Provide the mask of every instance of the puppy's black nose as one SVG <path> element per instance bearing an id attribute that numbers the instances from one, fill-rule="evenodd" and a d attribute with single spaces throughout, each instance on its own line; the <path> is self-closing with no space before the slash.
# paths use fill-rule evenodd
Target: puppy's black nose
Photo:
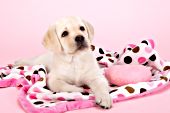
<path id="1" fill-rule="evenodd" d="M 79 35 L 75 37 L 75 41 L 78 43 L 80 43 L 84 42 L 84 37 L 81 35 Z"/>

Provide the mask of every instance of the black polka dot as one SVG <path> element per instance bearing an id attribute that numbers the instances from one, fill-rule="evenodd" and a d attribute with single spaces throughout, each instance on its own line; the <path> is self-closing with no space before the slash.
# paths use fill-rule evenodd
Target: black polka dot
<path id="1" fill-rule="evenodd" d="M 34 102 L 34 104 L 39 105 L 45 103 L 42 101 L 38 101 Z"/>
<path id="2" fill-rule="evenodd" d="M 144 88 L 141 88 L 140 90 L 140 94 L 141 93 L 148 91 Z"/>
<path id="3" fill-rule="evenodd" d="M 97 60 L 98 61 L 99 61 L 104 57 L 102 56 L 96 58 Z"/>
<path id="4" fill-rule="evenodd" d="M 131 48 L 127 48 L 127 50 L 133 50 Z"/>
<path id="5" fill-rule="evenodd" d="M 42 68 L 41 68 L 37 71 L 43 71 L 46 75 L 46 71 Z"/>
<path id="6" fill-rule="evenodd" d="M 48 90 L 50 89 L 46 86 L 43 87 L 43 88 Z"/>
<path id="7" fill-rule="evenodd" d="M 2 78 L 8 76 L 2 73 L 1 76 Z"/>
<path id="8" fill-rule="evenodd" d="M 145 40 L 144 40 L 140 43 L 146 43 L 144 44 L 148 45 L 148 42 Z"/>
<path id="9" fill-rule="evenodd" d="M 36 70 L 32 73 L 34 74 L 38 74 L 38 71 Z"/>
<path id="10" fill-rule="evenodd" d="M 119 58 L 119 54 L 118 55 L 117 53 L 116 58 Z"/>
<path id="11" fill-rule="evenodd" d="M 151 57 L 148 58 L 152 61 L 155 61 L 156 59 L 156 57 L 154 53 Z"/>
<path id="12" fill-rule="evenodd" d="M 145 65 L 144 66 L 148 65 L 148 62 L 145 63 L 141 65 Z"/>
<path id="13" fill-rule="evenodd" d="M 69 99 L 66 101 L 75 101 L 75 99 Z"/>
<path id="14" fill-rule="evenodd" d="M 89 93 L 87 92 L 81 92 L 82 95 L 89 95 Z"/>
<path id="15" fill-rule="evenodd" d="M 116 87 L 118 85 L 112 84 L 111 83 L 110 87 Z"/>
<path id="16" fill-rule="evenodd" d="M 99 52 L 100 54 L 104 54 L 104 53 L 103 49 L 99 48 Z"/>
<path id="17" fill-rule="evenodd" d="M 130 64 L 132 62 L 132 58 L 130 56 L 126 56 L 124 59 L 124 61 L 126 64 Z"/>
<path id="18" fill-rule="evenodd" d="M 117 91 L 119 89 L 115 89 L 109 92 L 110 94 Z"/>
<path id="19" fill-rule="evenodd" d="M 53 94 L 56 94 L 56 92 L 53 92 Z"/>

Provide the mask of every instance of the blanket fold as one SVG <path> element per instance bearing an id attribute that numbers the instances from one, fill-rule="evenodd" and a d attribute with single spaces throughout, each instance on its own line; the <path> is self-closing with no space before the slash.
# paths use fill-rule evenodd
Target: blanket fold
<path id="1" fill-rule="evenodd" d="M 58 93 L 50 91 L 47 86 L 46 81 L 47 74 L 46 69 L 44 65 L 24 66 L 14 67 L 11 64 L 0 68 L 0 88 L 11 87 L 18 87 L 19 91 L 18 101 L 24 110 L 29 113 L 41 113 L 39 112 L 48 113 L 59 113 L 77 109 L 87 108 L 96 106 L 94 101 L 95 97 L 90 91 L 86 89 L 85 92 L 71 92 L 73 93 L 66 92 L 62 92 Z M 118 87 L 111 84 L 110 87 L 110 94 L 114 102 L 121 101 L 146 95 L 152 93 L 161 89 L 168 85 L 170 80 L 170 62 L 161 59 L 157 51 L 154 49 L 155 47 L 154 41 L 151 39 L 147 39 L 149 40 L 144 40 L 137 44 L 129 44 L 124 48 L 122 52 L 118 52 L 108 51 L 102 48 L 92 45 L 92 50 L 96 56 L 97 61 L 101 67 L 101 72 L 102 70 L 105 75 L 104 70 L 113 65 L 134 64 L 138 64 L 151 67 L 152 69 L 152 79 L 148 82 L 141 82 L 134 84 L 130 84 Z"/>

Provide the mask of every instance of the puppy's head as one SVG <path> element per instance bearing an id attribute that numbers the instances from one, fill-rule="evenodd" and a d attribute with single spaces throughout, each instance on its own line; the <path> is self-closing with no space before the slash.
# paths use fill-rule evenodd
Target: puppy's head
<path id="1" fill-rule="evenodd" d="M 43 41 L 43 45 L 48 49 L 56 53 L 63 52 L 67 54 L 75 54 L 80 52 L 85 51 L 90 49 L 91 42 L 94 34 L 94 30 L 91 24 L 86 21 L 85 21 L 78 17 L 66 17 L 59 20 L 54 24 L 50 26 L 45 36 Z"/>

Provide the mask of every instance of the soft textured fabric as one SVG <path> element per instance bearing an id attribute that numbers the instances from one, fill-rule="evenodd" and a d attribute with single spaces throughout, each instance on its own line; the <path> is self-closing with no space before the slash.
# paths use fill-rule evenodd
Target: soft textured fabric
<path id="1" fill-rule="evenodd" d="M 130 84 L 134 84 L 140 82 L 149 82 L 151 80 L 152 76 L 151 70 L 150 67 L 145 66 L 141 65 L 125 64 L 123 65 L 112 65 L 108 67 L 105 71 L 105 76 L 111 84 L 116 84 L 114 85 L 120 86 Z"/>
<path id="2" fill-rule="evenodd" d="M 94 95 L 90 93 L 87 87 L 84 87 L 86 92 L 81 93 L 79 92 L 74 92 L 70 93 L 66 92 L 57 93 L 55 92 L 51 92 L 46 86 L 46 71 L 44 65 L 27 66 L 13 67 L 12 65 L 8 65 L 0 68 L 0 87 L 19 87 L 20 93 L 18 99 L 20 104 L 26 112 L 31 113 L 41 113 L 39 112 L 48 113 L 58 113 L 76 109 L 80 109 L 85 108 L 96 106 L 94 99 L 95 99 Z M 154 48 L 155 46 L 153 40 L 144 40 L 138 44 L 131 44 L 127 45 L 121 53 L 109 51 L 104 50 L 103 48 L 99 48 L 95 46 L 92 46 L 92 51 L 97 55 L 96 60 L 98 61 L 104 74 L 104 70 L 112 65 L 116 65 L 117 64 L 121 65 L 126 64 L 138 64 L 150 67 L 152 72 L 152 79 L 148 82 L 141 82 L 134 84 L 130 84 L 124 85 L 120 87 L 115 87 L 112 83 L 110 89 L 110 94 L 113 100 L 113 104 L 115 102 L 137 97 L 152 93 L 153 92 L 159 90 L 163 88 L 169 84 L 170 77 L 170 73 L 169 71 L 170 67 L 170 63 L 161 59 L 158 54 Z"/>

